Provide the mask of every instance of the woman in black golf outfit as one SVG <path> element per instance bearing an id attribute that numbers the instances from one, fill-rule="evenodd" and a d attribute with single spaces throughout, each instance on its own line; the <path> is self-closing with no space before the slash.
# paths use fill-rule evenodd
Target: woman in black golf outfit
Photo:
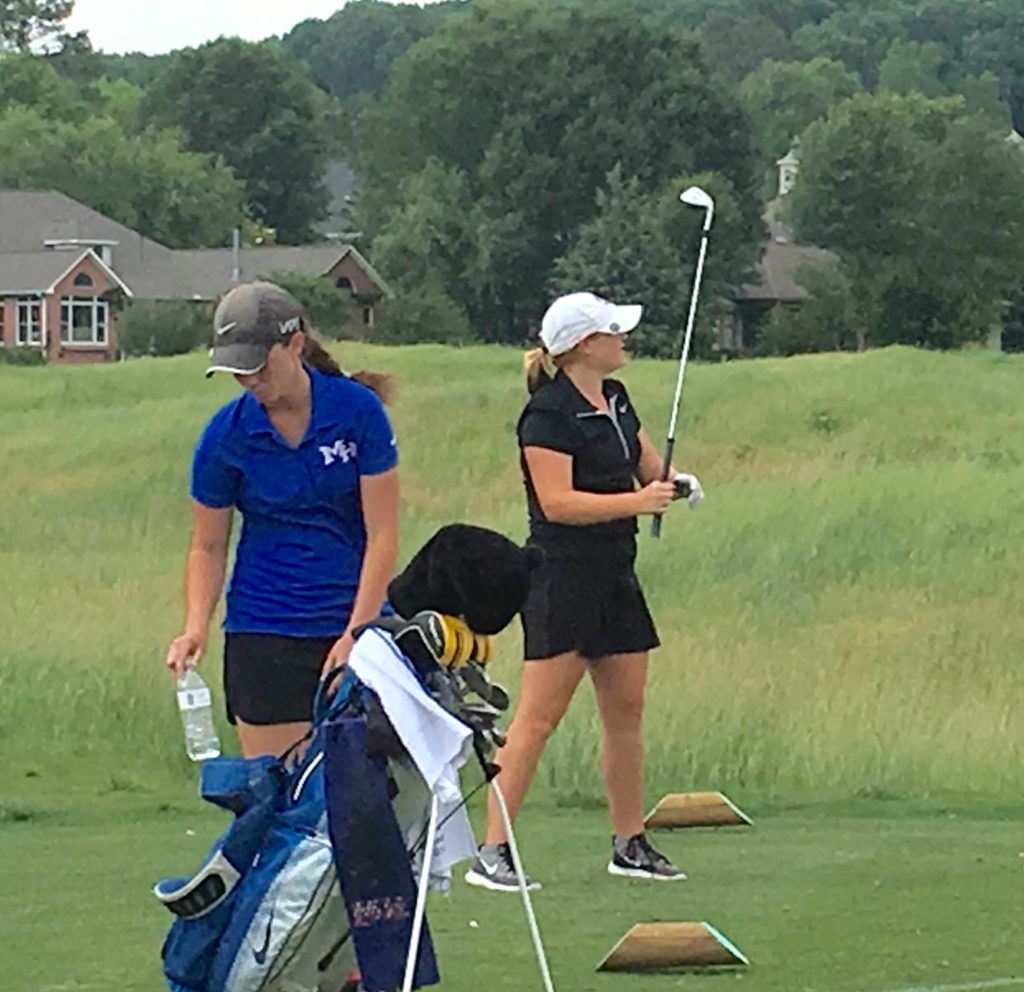
<path id="1" fill-rule="evenodd" d="M 502 771 L 498 779 L 513 819 L 531 782 L 546 741 L 561 719 L 579 683 L 588 672 L 594 685 L 603 726 L 602 765 L 614 834 L 610 874 L 668 880 L 686 877 L 649 844 L 644 833 L 642 714 L 649 652 L 659 641 L 634 570 L 638 514 L 662 514 L 680 494 L 694 507 L 704 495 L 695 477 L 673 472 L 669 481 L 661 481 L 661 457 L 641 425 L 623 384 L 607 377 L 625 365 L 624 336 L 641 320 L 641 306 L 618 306 L 586 292 L 556 299 L 545 315 L 541 333 L 543 347 L 527 356 L 527 379 L 532 396 L 519 420 L 518 433 L 530 521 L 530 542 L 544 551 L 544 562 L 535 574 L 523 614 L 525 657 L 519 702 L 504 747 L 495 758 Z M 469 883 L 499 890 L 516 890 L 517 885 L 498 809 L 492 795 L 485 843 L 466 877 Z"/>

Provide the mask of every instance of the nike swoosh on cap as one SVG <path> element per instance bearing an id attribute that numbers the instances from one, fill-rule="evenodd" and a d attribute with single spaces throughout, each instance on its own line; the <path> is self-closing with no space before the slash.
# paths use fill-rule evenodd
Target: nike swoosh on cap
<path id="1" fill-rule="evenodd" d="M 221 327 L 218 328 L 216 332 L 218 336 L 224 335 L 225 334 L 237 326 L 237 322 L 231 322 Z"/>

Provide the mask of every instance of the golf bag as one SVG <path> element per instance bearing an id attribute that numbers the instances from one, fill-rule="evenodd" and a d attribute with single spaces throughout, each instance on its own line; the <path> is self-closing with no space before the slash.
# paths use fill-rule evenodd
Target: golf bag
<path id="1" fill-rule="evenodd" d="M 429 613 L 408 622 L 391 617 L 360 633 L 345 679 L 330 703 L 322 685 L 302 759 L 289 765 L 287 758 L 216 758 L 202 765 L 201 797 L 235 814 L 234 822 L 217 841 L 200 871 L 190 878 L 164 879 L 154 893 L 177 917 L 163 947 L 164 970 L 170 992 L 338 992 L 349 974 L 361 966 L 369 992 L 399 986 L 412 933 L 416 890 L 412 867 L 420 863 L 434 795 L 440 797 L 442 829 L 431 851 L 429 871 L 443 879 L 452 864 L 473 854 L 474 846 L 456 774 L 476 743 L 480 754 L 494 742 L 496 710 L 483 702 L 468 702 L 464 678 L 439 662 L 461 665 L 488 695 L 504 702 L 502 689 L 491 684 L 476 660 L 490 648 L 486 639 L 473 638 L 462 623 Z M 414 987 L 437 983 L 439 977 L 427 929 L 419 939 Z"/>

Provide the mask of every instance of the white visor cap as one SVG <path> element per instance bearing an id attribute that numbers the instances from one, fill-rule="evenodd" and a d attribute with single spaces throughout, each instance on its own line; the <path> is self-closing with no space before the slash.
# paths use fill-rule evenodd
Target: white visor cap
<path id="1" fill-rule="evenodd" d="M 595 333 L 623 335 L 634 329 L 641 320 L 643 309 L 642 305 L 617 305 L 588 292 L 579 292 L 560 297 L 552 303 L 544 315 L 540 335 L 541 340 L 550 355 L 556 356 L 569 352 L 583 339 Z"/>

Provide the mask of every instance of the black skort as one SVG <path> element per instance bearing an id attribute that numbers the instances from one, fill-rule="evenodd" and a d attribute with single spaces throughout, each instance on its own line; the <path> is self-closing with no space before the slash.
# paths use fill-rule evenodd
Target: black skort
<path id="1" fill-rule="evenodd" d="M 545 548 L 544 562 L 532 573 L 530 591 L 522 613 L 524 636 L 524 655 L 527 660 L 540 660 L 576 650 L 591 661 L 610 655 L 650 651 L 660 643 L 634 568 L 635 552 L 589 553 Z"/>
<path id="2" fill-rule="evenodd" d="M 312 717 L 312 707 L 323 665 L 337 637 L 302 638 L 252 633 L 227 633 L 225 637 L 224 662 L 224 681 L 227 715 L 233 725 L 238 718 L 250 726 L 310 721 Z"/>

